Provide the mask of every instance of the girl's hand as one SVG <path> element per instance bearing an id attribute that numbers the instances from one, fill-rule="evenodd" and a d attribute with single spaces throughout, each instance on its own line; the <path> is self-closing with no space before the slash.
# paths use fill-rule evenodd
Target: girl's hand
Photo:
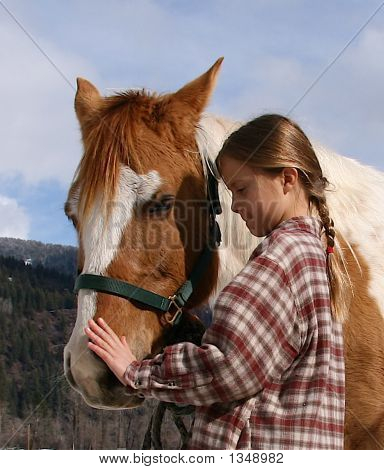
<path id="1" fill-rule="evenodd" d="M 123 385 L 127 385 L 124 379 L 125 372 L 129 364 L 136 360 L 127 343 L 125 336 L 119 338 L 116 334 L 106 323 L 102 318 L 97 318 L 97 324 L 94 320 L 90 319 L 88 323 L 89 327 L 84 330 L 89 339 L 88 347 L 100 357 L 107 365 Z"/>

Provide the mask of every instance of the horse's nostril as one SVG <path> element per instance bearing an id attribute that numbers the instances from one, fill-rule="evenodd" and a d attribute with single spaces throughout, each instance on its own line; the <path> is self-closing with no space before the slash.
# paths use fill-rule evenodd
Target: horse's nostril
<path id="1" fill-rule="evenodd" d="M 73 388 L 77 390 L 78 388 L 71 371 L 71 366 L 70 353 L 67 353 L 65 359 L 65 375 L 68 381 Z"/>
<path id="2" fill-rule="evenodd" d="M 69 352 L 65 354 L 65 370 L 68 371 L 70 370 L 70 354 Z"/>

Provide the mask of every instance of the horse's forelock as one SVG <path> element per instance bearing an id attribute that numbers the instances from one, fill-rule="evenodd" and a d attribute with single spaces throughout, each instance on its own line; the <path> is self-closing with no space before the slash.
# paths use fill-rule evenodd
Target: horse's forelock
<path id="1" fill-rule="evenodd" d="M 120 176 L 120 169 L 122 165 L 132 168 L 134 171 L 146 173 L 147 171 L 141 161 L 144 154 L 151 152 L 146 146 L 146 139 L 141 137 L 147 125 L 143 119 L 155 107 L 157 100 L 156 96 L 144 92 L 132 91 L 104 98 L 103 105 L 97 114 L 90 119 L 83 134 L 84 153 L 76 172 L 75 179 L 81 189 L 78 202 L 79 212 L 82 218 L 87 218 L 97 197 L 100 197 L 100 209 L 105 217 L 108 217 L 107 205 L 114 199 Z M 152 146 L 152 141 L 147 143 Z"/>

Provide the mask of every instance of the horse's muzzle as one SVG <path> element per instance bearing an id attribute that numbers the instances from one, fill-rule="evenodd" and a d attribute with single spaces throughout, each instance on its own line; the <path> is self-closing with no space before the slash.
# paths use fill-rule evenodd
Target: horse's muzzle
<path id="1" fill-rule="evenodd" d="M 72 356 L 69 351 L 65 351 L 64 356 L 64 373 L 67 380 L 71 387 L 77 392 L 81 394 L 85 402 L 90 406 L 99 409 L 109 409 L 111 410 L 132 408 L 140 406 L 143 402 L 144 398 L 132 393 L 128 387 L 124 387 L 116 377 L 96 355 L 87 353 L 81 354 L 77 361 L 72 361 Z"/>

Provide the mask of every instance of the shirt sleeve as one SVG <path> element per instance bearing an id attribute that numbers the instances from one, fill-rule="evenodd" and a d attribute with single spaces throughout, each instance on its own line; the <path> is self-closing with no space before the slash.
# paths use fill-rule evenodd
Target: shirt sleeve
<path id="1" fill-rule="evenodd" d="M 219 295 L 213 309 L 214 321 L 203 337 L 201 347 L 187 342 L 173 345 L 165 348 L 164 352 L 151 359 L 133 362 L 126 370 L 125 377 L 129 386 L 144 396 L 170 402 L 190 404 L 200 406 L 223 402 L 230 402 L 254 396 L 268 384 L 281 377 L 298 355 L 300 348 L 301 336 L 299 320 L 293 297 L 283 269 L 272 259 L 258 257 L 251 260 L 245 267 Z"/>

